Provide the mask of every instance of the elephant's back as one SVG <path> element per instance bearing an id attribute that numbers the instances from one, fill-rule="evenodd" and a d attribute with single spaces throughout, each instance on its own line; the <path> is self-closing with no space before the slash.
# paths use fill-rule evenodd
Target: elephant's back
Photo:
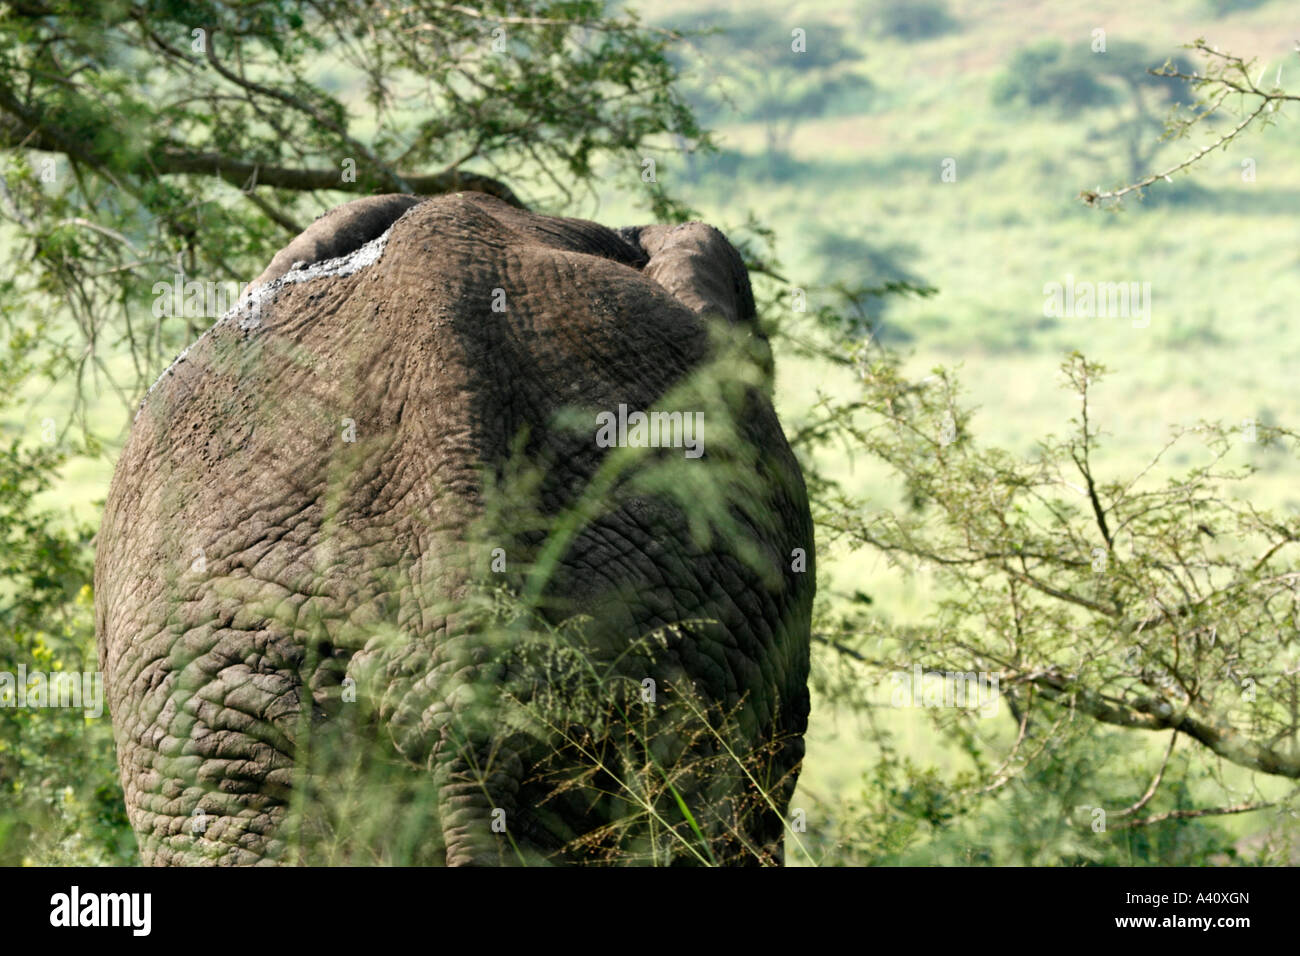
<path id="1" fill-rule="evenodd" d="M 450 196 L 409 206 L 389 229 L 345 256 L 292 269 L 253 293 L 213 326 L 163 374 L 144 400 L 115 471 L 99 536 L 96 566 L 97 626 L 109 687 L 143 681 L 179 637 L 266 595 L 345 619 L 358 615 L 391 585 L 380 579 L 406 575 L 456 577 L 464 532 L 480 513 L 484 476 L 502 471 L 524 435 L 527 453 L 545 452 L 552 469 L 545 494 L 553 511 L 577 494 L 606 454 L 591 441 L 595 429 L 556 428 L 557 417 L 619 408 L 648 408 L 700 361 L 707 337 L 701 319 L 635 267 L 638 253 L 611 231 L 579 220 L 531 220 L 486 196 Z"/>
<path id="2" fill-rule="evenodd" d="M 283 811 L 283 788 L 301 718 L 330 715 L 347 662 L 381 659 L 393 698 L 420 686 L 451 626 L 443 608 L 483 566 L 469 543 L 485 516 L 485 500 L 520 457 L 542 471 L 535 504 L 546 518 L 578 503 L 616 450 L 596 442 L 597 415 L 662 408 L 683 414 L 712 414 L 708 390 L 679 398 L 675 390 L 715 352 L 706 320 L 689 304 L 653 276 L 641 249 L 595 223 L 529 217 L 486 197 L 458 196 L 384 207 L 402 212 L 389 228 L 342 256 L 290 269 L 262 286 L 205 334 L 158 382 L 144 401 L 114 475 L 99 536 L 96 569 L 97 626 L 133 822 L 164 861 L 190 852 L 177 813 L 198 781 L 269 779 L 274 786 L 232 785 L 221 798 L 251 832 L 270 834 Z M 738 420 L 705 435 L 704 455 L 688 462 L 680 446 L 661 447 L 612 485 L 612 504 L 574 539 L 550 586 L 558 612 L 601 609 L 627 634 L 692 615 L 722 621 L 716 641 L 676 648 L 674 661 L 704 677 L 717 698 L 762 697 L 754 711 L 763 733 L 801 736 L 807 715 L 807 621 L 812 593 L 812 531 L 802 479 L 770 403 L 756 384 L 741 382 Z M 745 476 L 718 505 L 719 528 L 742 532 L 754 547 L 711 545 L 693 521 L 720 486 Z M 425 711 L 392 705 L 399 748 L 413 753 L 434 732 Z M 543 541 L 523 523 L 495 529 L 529 560 Z M 689 481 L 652 481 L 651 459 L 688 475 Z M 244 838 L 232 833 L 222 845 L 230 860 L 245 862 Z M 789 569 L 794 548 L 810 555 L 806 573 Z M 739 279 L 730 276 L 700 299 L 701 308 Z M 381 641 L 395 632 L 406 642 L 395 651 Z M 792 743 L 781 762 L 786 771 L 798 760 Z"/>

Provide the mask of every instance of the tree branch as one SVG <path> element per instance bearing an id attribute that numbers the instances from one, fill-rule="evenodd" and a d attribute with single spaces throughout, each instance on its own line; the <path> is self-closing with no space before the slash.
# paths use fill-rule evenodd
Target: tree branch
<path id="1" fill-rule="evenodd" d="M 166 142 L 119 163 L 51 120 L 56 111 L 25 105 L 8 85 L 0 84 L 0 108 L 6 115 L 0 117 L 0 147 L 33 149 L 78 157 L 108 172 L 116 172 L 143 178 L 170 175 L 212 175 L 242 189 L 255 174 L 258 185 L 298 191 L 328 190 L 359 193 L 369 188 L 367 183 L 343 181 L 340 170 L 289 167 L 233 158 L 214 152 L 196 152 Z M 401 178 L 416 195 L 436 195 L 461 191 L 478 191 L 494 196 L 518 208 L 527 208 L 506 184 L 491 177 L 455 168 L 432 174 L 401 174 Z"/>
<path id="2" fill-rule="evenodd" d="M 1206 720 L 1192 716 L 1188 710 L 1175 711 L 1169 701 L 1146 698 L 1129 702 L 1111 701 L 1096 692 L 1068 684 L 1059 674 L 1052 672 L 1040 672 L 1025 676 L 1024 680 L 1031 681 L 1050 699 L 1074 708 L 1101 722 L 1128 728 L 1152 730 L 1176 730 L 1194 739 L 1216 754 L 1237 765 L 1262 772 L 1292 778 L 1300 778 L 1300 756 L 1287 756 L 1248 739 L 1225 725 L 1215 726 Z"/>
<path id="3" fill-rule="evenodd" d="M 1170 819 L 1189 819 L 1207 816 L 1236 814 L 1274 807 L 1276 802 L 1256 802 L 1254 803 L 1243 803 L 1231 806 L 1214 808 L 1172 810 L 1149 817 L 1126 822 L 1119 825 L 1118 829 L 1129 829 L 1150 825 Z"/>

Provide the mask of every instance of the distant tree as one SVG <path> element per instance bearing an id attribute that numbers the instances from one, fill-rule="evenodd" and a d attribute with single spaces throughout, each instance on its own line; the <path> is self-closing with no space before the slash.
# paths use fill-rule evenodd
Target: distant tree
<path id="1" fill-rule="evenodd" d="M 674 25 L 683 32 L 697 34 L 690 47 L 679 47 L 676 53 L 701 119 L 707 124 L 751 120 L 763 122 L 767 149 L 774 153 L 787 153 L 799 124 L 825 114 L 836 101 L 852 99 L 860 105 L 870 93 L 872 85 L 860 68 L 862 56 L 837 25 L 803 17 L 776 17 L 757 10 L 730 14 L 705 13 L 673 18 Z"/>
<path id="2" fill-rule="evenodd" d="M 1264 4 L 1268 0 L 1205 0 L 1207 8 L 1218 17 L 1225 17 L 1238 12 L 1252 10 Z"/>
<path id="3" fill-rule="evenodd" d="M 994 78 L 991 90 L 992 102 L 1001 106 L 1021 104 L 1035 108 L 1051 106 L 1063 112 L 1086 107 L 1108 105 L 1114 101 L 1114 91 L 1100 79 L 1096 71 L 1078 54 L 1068 54 L 1065 45 L 1057 40 L 1044 40 L 1017 50 L 1005 69 Z"/>
<path id="4" fill-rule="evenodd" d="M 929 39 L 953 31 L 958 24 L 950 14 L 946 0 L 876 0 L 867 6 L 867 15 L 870 23 L 882 34 L 911 42 Z"/>
<path id="5" fill-rule="evenodd" d="M 1068 47 L 1056 40 L 1044 41 L 1018 50 L 1005 70 L 995 78 L 992 89 L 993 103 L 1004 106 L 1022 104 L 1032 108 L 1052 108 L 1064 115 L 1088 108 L 1122 108 L 1124 113 L 1114 126 L 1097 134 L 1102 138 L 1119 139 L 1125 144 L 1129 168 L 1136 175 L 1144 168 L 1159 145 L 1150 143 L 1152 130 L 1159 128 L 1160 119 L 1152 113 L 1152 105 L 1169 105 L 1183 88 L 1169 77 L 1149 69 L 1159 58 L 1139 43 L 1113 39 L 1106 42 L 1103 50 L 1096 50 L 1084 41 Z M 1178 56 L 1166 63 L 1183 70 L 1189 63 Z"/>

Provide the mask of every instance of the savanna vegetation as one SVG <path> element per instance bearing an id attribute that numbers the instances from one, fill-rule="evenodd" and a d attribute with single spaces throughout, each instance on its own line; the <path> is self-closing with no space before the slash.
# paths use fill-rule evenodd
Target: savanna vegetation
<path id="1" fill-rule="evenodd" d="M 661 2 L 639 10 L 593 2 L 444 4 L 36 3 L 0 7 L 0 283 L 0 670 L 95 670 L 90 567 L 98 509 L 136 402 L 161 370 L 216 316 L 157 308 L 157 282 L 247 282 L 312 216 L 357 194 L 479 189 L 540 211 L 621 223 L 701 218 L 720 226 L 745 251 L 776 360 L 776 401 L 813 493 L 819 552 L 809 746 L 786 845 L 791 864 L 1269 864 L 1295 861 L 1294 783 L 1300 777 L 1295 458 L 1300 398 L 1291 387 L 1300 165 L 1287 107 L 1297 62 L 1282 3 L 1183 2 L 1151 8 L 1101 1 L 1085 9 L 891 0 L 807 6 Z M 73 709 L 0 709 L 0 863 L 132 863 L 136 848 L 123 812 L 108 723 Z M 1051 308 L 1052 288 L 1124 284 L 1139 289 L 1123 314 Z M 376 807 L 358 786 L 341 815 Z M 495 602 L 489 612 L 509 622 L 526 613 Z"/>

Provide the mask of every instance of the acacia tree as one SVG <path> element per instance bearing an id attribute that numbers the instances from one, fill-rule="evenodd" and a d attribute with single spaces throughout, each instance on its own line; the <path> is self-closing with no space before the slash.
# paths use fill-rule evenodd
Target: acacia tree
<path id="1" fill-rule="evenodd" d="M 391 6 L 362 0 L 244 3 L 101 2 L 18 0 L 0 10 L 0 214 L 11 237 L 5 271 L 15 276 L 27 323 L 51 352 L 50 373 L 101 373 L 129 398 L 215 315 L 153 316 L 146 304 L 153 284 L 176 273 L 206 281 L 245 281 L 314 216 L 353 195 L 381 192 L 442 193 L 473 188 L 522 205 L 521 195 L 541 207 L 568 206 L 592 189 L 598 165 L 641 187 L 642 157 L 675 136 L 708 143 L 671 85 L 675 74 L 664 53 L 675 33 L 643 27 L 632 12 L 607 15 L 600 0 L 504 0 L 462 5 L 423 0 Z M 657 216 L 671 218 L 680 211 L 655 188 L 649 198 Z M 134 363 L 125 377 L 111 357 L 125 342 Z"/>
<path id="2" fill-rule="evenodd" d="M 907 375 L 899 354 L 872 344 L 847 342 L 823 355 L 853 371 L 862 392 L 848 402 L 825 394 L 793 441 L 808 454 L 821 447 L 852 449 L 888 466 L 901 490 L 899 503 L 882 508 L 815 473 L 812 483 L 820 547 L 875 550 L 907 574 L 926 573 L 939 594 L 918 623 L 900 623 L 876 612 L 862 586 L 824 604 L 814 639 L 833 654 L 816 673 L 827 697 L 869 716 L 881 707 L 923 705 L 891 701 L 891 690 L 918 670 L 926 681 L 988 681 L 1015 725 L 1009 736 L 967 697 L 925 704 L 940 734 L 967 756 L 973 769 L 950 775 L 914 766 L 899 754 L 888 730 L 872 723 L 867 736 L 877 747 L 874 809 L 853 822 L 874 846 L 866 859 L 890 859 L 887 848 L 905 846 L 919 820 L 941 830 L 1009 792 L 1056 799 L 1066 784 L 1085 793 L 1119 830 L 1181 820 L 1291 806 L 1300 789 L 1283 798 L 1234 790 L 1213 768 L 1223 761 L 1267 775 L 1300 780 L 1300 573 L 1294 571 L 1300 524 L 1253 503 L 1243 492 L 1254 467 L 1231 464 L 1234 448 L 1248 447 L 1295 454 L 1297 434 L 1255 422 L 1177 428 L 1144 466 L 1122 473 L 1107 459 L 1091 401 L 1104 369 L 1075 353 L 1062 364 L 1062 381 L 1077 411 L 1064 435 L 1044 437 L 1029 457 L 984 444 L 952 370 L 937 368 L 924 378 Z M 1166 752 L 1140 785 L 1113 780 L 1117 765 L 1099 766 L 1069 784 L 1073 770 L 1107 751 L 1132 759 L 1137 750 L 1095 732 L 1100 728 L 1161 733 Z M 1209 772 L 1225 797 L 1215 805 L 1191 795 L 1190 780 Z M 1165 463 L 1186 453 L 1201 460 L 1180 474 Z M 1095 849 L 1060 849 L 1066 858 L 1095 859 Z M 1031 802 L 1025 813 L 1068 813 Z M 840 836 L 864 853 L 864 840 Z M 818 317 L 846 321 L 831 308 Z"/>

